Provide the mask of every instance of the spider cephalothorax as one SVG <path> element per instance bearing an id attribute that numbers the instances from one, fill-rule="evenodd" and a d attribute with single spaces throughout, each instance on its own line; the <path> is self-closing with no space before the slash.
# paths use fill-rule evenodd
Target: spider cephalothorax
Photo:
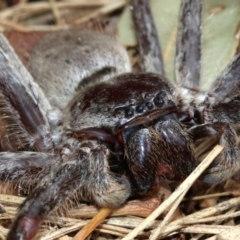
<path id="1" fill-rule="evenodd" d="M 193 144 L 213 135 L 224 147 L 224 151 L 217 159 L 203 179 L 209 182 L 219 182 L 231 176 L 239 170 L 239 150 L 237 135 L 240 114 L 238 110 L 239 100 L 230 96 L 232 91 L 238 92 L 239 54 L 217 80 L 213 88 L 201 98 L 199 89 L 201 29 L 201 0 L 183 0 L 180 13 L 176 61 L 176 79 L 183 91 L 176 90 L 165 78 L 160 48 L 147 1 L 143 0 L 133 0 L 133 17 L 138 35 L 140 52 L 143 62 L 142 73 L 128 73 L 131 69 L 127 55 L 123 47 L 112 38 L 99 33 L 82 30 L 70 30 L 47 35 L 38 45 L 32 55 L 29 68 L 38 84 L 34 83 L 33 79 L 15 56 L 1 34 L 0 77 L 1 120 L 5 127 L 1 137 L 0 176 L 2 181 L 9 181 L 34 187 L 22 205 L 7 238 L 9 240 L 21 239 L 30 240 L 36 233 L 42 220 L 51 212 L 66 202 L 71 197 L 92 202 L 101 207 L 119 207 L 130 197 L 141 195 L 149 195 L 158 189 L 161 177 L 171 180 L 182 180 L 194 169 L 198 162 Z M 225 104 L 234 108 L 236 113 L 225 108 Z M 36 173 L 38 177 L 35 182 L 30 182 Z M 228 96 L 228 104 L 223 100 Z M 222 87 L 228 83 L 227 88 Z"/>
<path id="2" fill-rule="evenodd" d="M 163 78 L 155 74 L 149 73 L 136 74 L 128 73 L 117 76 L 110 81 L 99 84 L 83 89 L 70 103 L 67 116 L 71 116 L 66 127 L 72 135 L 80 139 L 96 139 L 112 145 L 111 150 L 116 153 L 121 149 L 122 153 L 119 161 L 126 160 L 136 182 L 139 190 L 148 192 L 152 187 L 157 178 L 155 175 L 172 179 L 179 179 L 189 173 L 196 163 L 191 147 L 191 143 L 189 138 L 177 120 L 177 108 L 175 104 L 175 95 L 173 87 Z M 175 161 L 171 158 L 173 152 L 178 152 L 179 158 Z M 174 138 L 168 137 L 170 130 L 175 132 Z M 161 144 L 164 150 L 160 151 L 158 149 Z M 189 158 L 188 162 L 184 162 L 184 158 Z M 166 167 L 159 167 L 162 163 Z M 161 158 L 161 164 L 157 159 Z M 155 166 L 154 169 L 149 166 Z M 182 140 L 178 139 L 178 135 Z"/>

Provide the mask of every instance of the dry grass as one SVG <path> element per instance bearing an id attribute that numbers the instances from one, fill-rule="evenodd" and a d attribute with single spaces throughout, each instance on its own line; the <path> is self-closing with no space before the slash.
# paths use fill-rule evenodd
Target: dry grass
<path id="1" fill-rule="evenodd" d="M 69 28 L 70 27 L 88 22 L 88 21 L 102 17 L 107 16 L 114 11 L 123 8 L 126 4 L 125 0 L 116 0 L 112 1 L 106 0 L 93 0 L 89 1 L 85 0 L 71 1 L 65 1 L 57 2 L 53 0 L 49 0 L 49 2 L 42 2 L 24 3 L 15 5 L 15 6 L 4 9 L 0 12 L 0 30 L 13 30 L 25 32 L 38 31 L 50 31 Z M 56 23 L 50 25 L 48 23 Z"/>
<path id="2" fill-rule="evenodd" d="M 217 187 L 212 187 L 199 185 L 199 188 L 193 185 L 196 180 L 219 153 L 223 149 L 218 145 L 205 159 L 193 173 L 178 187 L 171 193 L 171 189 L 164 183 L 157 196 L 150 199 L 130 201 L 121 208 L 113 211 L 110 217 L 97 227 L 95 231 L 89 239 L 123 239 L 127 240 L 135 238 L 138 239 L 163 239 L 172 234 L 172 239 L 190 239 L 194 240 L 201 239 L 233 239 L 239 236 L 239 228 L 233 220 L 239 216 L 240 195 L 239 184 L 231 179 L 226 183 Z M 8 30 L 25 32 L 42 31 L 51 31 L 68 28 L 82 24 L 91 25 L 93 19 L 112 19 L 108 16 L 116 10 L 123 8 L 126 4 L 124 0 L 94 0 L 60 1 L 49 0 L 49 2 L 37 2 L 29 3 L 24 0 L 20 0 L 19 4 L 10 7 L 2 6 L 0 13 L 0 30 L 4 31 Z M 82 239 L 73 237 L 79 229 L 83 228 L 98 211 L 95 207 L 82 204 L 78 209 L 72 209 L 67 211 L 67 217 L 57 216 L 51 216 L 46 219 L 36 238 L 36 239 L 49 240 L 57 239 L 59 240 Z M 25 198 L 13 195 L 8 195 L 9 189 L 9 184 L 6 192 L 0 195 L 0 239 L 4 239 L 8 231 L 9 223 L 14 217 L 18 207 Z M 186 199 L 184 197 L 192 186 L 192 188 Z M 173 234 L 179 232 L 181 233 L 175 238 Z M 110 25 L 112 29 L 110 31 L 114 32 L 114 26 Z M 11 193 L 15 191 L 10 190 Z"/>
<path id="3" fill-rule="evenodd" d="M 162 239 L 176 232 L 195 234 L 195 237 L 190 239 L 200 239 L 200 236 L 207 234 L 213 234 L 225 237 L 231 230 L 231 234 L 239 234 L 239 228 L 230 221 L 239 216 L 240 211 L 236 211 L 240 203 L 239 191 L 228 191 L 220 193 L 206 195 L 195 197 L 190 199 L 184 198 L 186 193 L 200 175 L 209 165 L 223 148 L 217 145 L 187 179 L 170 195 L 161 204 L 160 197 L 155 197 L 151 199 L 129 201 L 126 205 L 119 209 L 114 211 L 109 219 L 105 220 L 103 224 L 96 228 L 96 232 L 91 239 L 120 239 L 129 240 L 136 237 L 140 239 Z M 71 239 L 78 240 L 83 238 L 71 238 L 72 233 L 82 228 L 87 224 L 89 220 L 81 220 L 92 218 L 98 211 L 95 207 L 84 205 L 76 209 L 72 209 L 68 211 L 68 217 L 52 216 L 46 219 L 43 227 L 36 238 L 41 240 L 66 239 Z M 1 194 L 0 201 L 2 207 L 0 220 L 3 222 L 14 218 L 18 207 L 24 199 L 23 197 Z M 180 202 L 188 202 L 191 201 L 205 201 L 205 207 L 186 216 L 176 214 L 176 210 L 179 206 Z M 5 236 L 8 230 L 1 225 L 0 232 L 0 236 Z M 227 200 L 216 203 L 220 197 L 225 197 Z M 162 221 L 156 219 L 164 213 L 165 217 Z M 160 190 L 160 194 L 165 196 L 169 194 Z M 225 188 L 232 189 L 232 185 Z M 228 198 L 230 195 L 236 197 Z M 212 202 L 208 200 L 216 199 Z M 233 239 L 231 238 L 221 238 L 224 239 Z M 221 224 L 224 222 L 228 224 Z"/>

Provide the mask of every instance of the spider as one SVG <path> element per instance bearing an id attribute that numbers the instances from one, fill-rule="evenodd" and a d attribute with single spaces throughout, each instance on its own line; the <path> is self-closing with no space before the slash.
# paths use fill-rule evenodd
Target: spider
<path id="1" fill-rule="evenodd" d="M 182 180 L 195 168 L 199 161 L 195 155 L 194 143 L 214 135 L 225 148 L 202 179 L 207 182 L 220 182 L 234 175 L 239 169 L 239 149 L 237 137 L 240 114 L 238 108 L 240 101 L 238 97 L 238 76 L 240 55 L 236 56 L 216 81 L 212 88 L 206 93 L 201 93 L 199 88 L 201 45 L 201 14 L 202 0 L 183 0 L 181 4 L 177 40 L 176 65 L 176 79 L 179 88 L 175 88 L 164 76 L 164 68 L 157 36 L 148 3 L 144 0 L 131 0 L 132 12 L 139 42 L 139 49 L 142 60 L 142 73 L 131 73 L 130 63 L 125 49 L 113 38 L 106 35 L 85 30 L 79 31 L 69 30 L 47 35 L 38 44 L 32 55 L 29 69 L 33 78 L 16 57 L 2 35 L 0 39 L 1 52 L 0 56 L 1 116 L 2 131 L 1 135 L 0 180 L 19 184 L 23 187 L 31 185 L 33 189 L 20 208 L 7 237 L 8 240 L 29 240 L 34 237 L 42 221 L 46 216 L 72 198 L 93 203 L 100 207 L 118 208 L 131 197 L 146 196 L 153 194 L 158 189 L 161 177 L 170 180 Z"/>

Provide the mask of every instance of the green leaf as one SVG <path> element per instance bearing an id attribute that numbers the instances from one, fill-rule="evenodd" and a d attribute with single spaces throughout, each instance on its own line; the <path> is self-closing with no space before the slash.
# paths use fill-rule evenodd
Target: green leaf
<path id="1" fill-rule="evenodd" d="M 202 66 L 201 79 L 201 90 L 205 91 L 210 88 L 214 81 L 229 62 L 235 53 L 240 40 L 236 38 L 239 26 L 240 14 L 240 0 L 205 0 L 203 7 L 203 17 L 202 30 L 203 34 L 202 39 L 202 58 L 201 62 Z M 164 59 L 166 75 L 169 80 L 173 82 L 174 80 L 174 67 L 175 45 L 177 30 L 178 16 L 180 1 L 172 0 L 151 0 L 151 7 L 158 32 Z M 121 17 L 118 27 L 118 34 L 121 42 L 126 45 L 135 45 L 136 41 L 133 24 L 131 19 L 129 7 L 127 7 Z"/>

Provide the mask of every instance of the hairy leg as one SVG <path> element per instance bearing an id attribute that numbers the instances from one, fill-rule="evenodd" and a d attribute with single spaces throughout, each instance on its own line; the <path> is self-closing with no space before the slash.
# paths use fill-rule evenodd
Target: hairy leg
<path id="1" fill-rule="evenodd" d="M 70 153 L 64 149 L 62 155 L 63 161 L 60 165 L 55 167 L 48 175 L 43 178 L 33 191 L 27 198 L 20 208 L 19 212 L 7 237 L 8 240 L 14 240 L 21 239 L 30 240 L 36 233 L 44 217 L 57 208 L 72 196 L 79 196 L 82 200 L 93 201 L 99 206 L 104 207 L 117 207 L 124 203 L 130 194 L 130 186 L 127 180 L 120 176 L 116 176 L 109 172 L 108 158 L 109 152 L 104 145 L 98 145 L 97 142 L 89 141 L 77 146 L 79 150 L 74 153 Z"/>
<path id="2" fill-rule="evenodd" d="M 20 181 L 32 185 L 41 179 L 47 173 L 49 173 L 52 168 L 60 163 L 60 158 L 54 154 L 49 153 L 29 152 L 0 152 L 0 180 L 6 182 L 11 182 L 15 183 Z"/>
<path id="3" fill-rule="evenodd" d="M 240 54 L 237 54 L 233 59 L 226 68 L 220 75 L 216 80 L 215 83 L 208 93 L 208 98 L 207 103 L 213 106 L 219 104 L 226 102 L 226 100 L 229 101 L 229 99 L 232 99 L 240 94 L 240 79 L 239 75 L 240 69 Z"/>
<path id="4" fill-rule="evenodd" d="M 176 81 L 178 85 L 191 91 L 199 92 L 200 71 L 201 45 L 201 24 L 202 4 L 202 0 L 183 0 L 181 4 L 179 18 L 176 55 L 175 66 Z"/>
<path id="5" fill-rule="evenodd" d="M 222 152 L 214 161 L 202 177 L 202 180 L 208 183 L 214 184 L 219 183 L 226 180 L 230 178 L 240 170 L 240 149 L 238 137 L 238 133 L 239 125 L 230 124 L 226 122 L 213 122 L 199 125 L 188 130 L 192 136 L 193 136 L 194 140 L 198 140 L 202 139 L 207 141 L 210 138 L 215 136 L 217 140 L 224 148 Z M 208 150 L 212 147 L 210 142 L 207 145 L 208 149 L 204 150 Z"/>
<path id="6" fill-rule="evenodd" d="M 50 134 L 50 128 L 47 120 L 45 116 L 50 108 L 49 104 L 41 90 L 34 82 L 32 78 L 23 65 L 17 57 L 12 48 L 10 47 L 2 33 L 0 33 L 0 86 L 1 96 L 4 96 L 5 100 L 12 108 L 17 113 L 17 117 L 28 133 L 30 135 L 34 138 L 34 146 L 36 150 L 44 152 L 48 152 L 53 150 L 53 145 L 52 140 Z"/>
<path id="7" fill-rule="evenodd" d="M 162 57 L 162 54 L 157 33 L 155 25 L 152 16 L 150 8 L 149 1 L 141 0 L 131 0 L 130 4 L 132 8 L 132 15 L 134 23 L 138 41 L 138 47 L 140 54 L 142 62 L 142 71 L 147 72 L 152 72 L 157 73 L 164 76 L 164 65 Z"/>

